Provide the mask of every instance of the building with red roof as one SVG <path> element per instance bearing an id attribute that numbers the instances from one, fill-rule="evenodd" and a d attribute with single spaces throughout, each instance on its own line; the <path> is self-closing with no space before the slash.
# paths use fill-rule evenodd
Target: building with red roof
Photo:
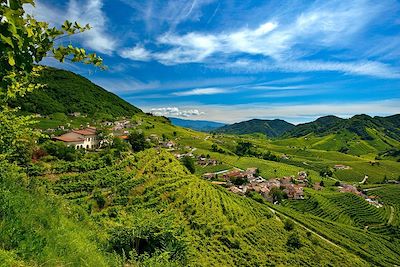
<path id="1" fill-rule="evenodd" d="M 78 130 L 74 130 L 70 132 L 64 134 L 60 136 L 54 137 L 53 140 L 58 141 L 64 142 L 67 146 L 72 146 L 77 149 L 94 149 L 98 147 L 99 141 L 97 136 L 97 132 L 96 128 L 92 127 L 88 127 L 88 128 Z"/>

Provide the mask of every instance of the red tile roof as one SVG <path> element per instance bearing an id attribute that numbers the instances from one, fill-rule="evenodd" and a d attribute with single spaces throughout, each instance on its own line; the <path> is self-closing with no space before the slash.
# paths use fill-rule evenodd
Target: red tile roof
<path id="1" fill-rule="evenodd" d="M 73 130 L 73 132 L 86 136 L 91 135 L 95 135 L 96 133 L 96 129 L 90 128 L 85 128 L 87 129 L 77 130 Z"/>

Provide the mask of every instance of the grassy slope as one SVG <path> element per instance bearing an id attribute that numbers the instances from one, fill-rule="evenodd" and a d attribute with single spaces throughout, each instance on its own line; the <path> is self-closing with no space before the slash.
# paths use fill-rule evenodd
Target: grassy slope
<path id="1" fill-rule="evenodd" d="M 31 180 L 31 184 L 22 173 L 20 169 L 1 161 L 0 171 L 0 266 L 80 266 L 84 265 L 91 266 L 111 266 L 115 258 L 100 252 L 100 247 L 102 236 L 81 209 L 67 205 L 65 201 L 44 195 L 43 188 L 39 187 Z"/>

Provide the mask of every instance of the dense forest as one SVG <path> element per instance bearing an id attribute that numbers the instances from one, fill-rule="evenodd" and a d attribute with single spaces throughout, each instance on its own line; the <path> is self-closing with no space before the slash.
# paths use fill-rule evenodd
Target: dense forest
<path id="1" fill-rule="evenodd" d="M 19 97 L 15 100 L 10 101 L 11 106 L 20 107 L 23 112 L 35 113 L 43 115 L 47 115 L 55 113 L 63 113 L 67 114 L 75 112 L 80 112 L 81 114 L 98 115 L 105 114 L 112 117 L 121 116 L 130 116 L 142 111 L 114 94 L 94 84 L 87 79 L 81 76 L 68 71 L 47 67 L 41 71 L 40 75 L 36 80 L 37 83 L 44 84 L 44 88 L 29 93 L 24 97 Z"/>

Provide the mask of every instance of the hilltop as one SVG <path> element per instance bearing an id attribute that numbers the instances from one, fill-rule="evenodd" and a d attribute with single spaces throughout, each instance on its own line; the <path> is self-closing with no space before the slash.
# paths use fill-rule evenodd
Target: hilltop
<path id="1" fill-rule="evenodd" d="M 395 115 L 387 117 L 373 117 L 363 114 L 359 115 L 356 115 L 348 119 L 343 119 L 333 116 L 327 116 L 319 118 L 312 122 L 298 125 L 284 134 L 285 137 L 295 137 L 304 136 L 310 134 L 315 134 L 319 136 L 322 136 L 334 133 L 339 133 L 343 131 L 347 131 L 356 135 L 363 140 L 373 140 L 373 136 L 367 130 L 372 129 L 381 132 L 396 140 L 400 140 L 400 115 Z"/>
<path id="2" fill-rule="evenodd" d="M 10 106 L 21 107 L 22 112 L 35 113 L 43 115 L 48 115 L 56 113 L 62 113 L 67 114 L 77 112 L 91 116 L 115 117 L 120 116 L 131 116 L 142 111 L 114 94 L 104 89 L 85 78 L 69 71 L 47 67 L 40 73 L 40 77 L 36 80 L 40 83 L 46 85 L 45 88 L 29 93 L 24 97 L 12 102 Z"/>
<path id="3" fill-rule="evenodd" d="M 279 137 L 284 133 L 296 126 L 283 120 L 276 119 L 274 120 L 270 120 L 252 119 L 252 120 L 236 123 L 230 125 L 224 126 L 213 131 L 217 133 L 234 134 L 245 134 L 260 133 L 264 134 L 269 137 Z"/>

